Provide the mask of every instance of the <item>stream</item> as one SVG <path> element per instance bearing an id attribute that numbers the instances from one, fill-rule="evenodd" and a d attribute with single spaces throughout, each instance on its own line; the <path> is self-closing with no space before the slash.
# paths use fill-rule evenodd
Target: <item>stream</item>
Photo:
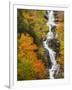
<path id="1" fill-rule="evenodd" d="M 43 41 L 43 46 L 49 53 L 50 60 L 52 65 L 51 68 L 47 69 L 49 70 L 49 77 L 50 79 L 54 79 L 55 77 L 54 76 L 55 74 L 58 75 L 60 66 L 61 65 L 57 64 L 56 59 L 56 52 L 50 47 L 50 43 L 49 42 L 54 39 L 57 38 L 58 35 L 57 34 L 54 30 L 53 28 L 56 28 L 57 24 L 55 22 L 54 11 L 50 10 L 48 11 L 46 12 L 48 12 L 47 17 L 48 17 L 47 26 L 49 27 L 49 31 L 46 36 L 46 40 Z"/>

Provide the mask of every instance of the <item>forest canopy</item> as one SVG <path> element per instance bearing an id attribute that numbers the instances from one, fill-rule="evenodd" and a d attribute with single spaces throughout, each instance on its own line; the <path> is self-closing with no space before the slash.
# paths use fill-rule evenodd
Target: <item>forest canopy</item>
<path id="1" fill-rule="evenodd" d="M 43 40 L 46 36 L 49 30 L 49 28 L 46 24 L 48 20 L 45 17 L 46 13 L 47 15 L 47 10 L 38 10 L 22 9 L 17 9 L 17 80 L 29 80 L 44 79 L 48 79 L 49 77 L 48 69 L 49 65 L 49 57 L 47 57 L 48 52 L 47 54 L 46 50 L 43 48 L 43 44 L 42 42 Z M 58 19 L 59 17 L 58 25 L 56 29 L 57 29 L 56 31 L 58 34 L 59 35 L 58 38 L 60 42 L 60 53 L 58 59 L 57 57 L 57 62 L 59 63 L 61 67 L 61 71 L 58 77 L 55 78 L 63 78 L 64 76 L 64 15 L 61 19 L 61 16 L 58 16 Z M 59 15 L 60 12 L 56 12 L 57 14 L 58 15 Z M 61 12 L 62 14 L 63 16 L 63 12 Z"/>

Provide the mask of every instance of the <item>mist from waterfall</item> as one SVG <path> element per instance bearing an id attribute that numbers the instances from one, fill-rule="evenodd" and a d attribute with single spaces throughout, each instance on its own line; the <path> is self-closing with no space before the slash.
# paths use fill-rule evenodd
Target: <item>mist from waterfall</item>
<path id="1" fill-rule="evenodd" d="M 52 39 L 56 38 L 57 33 L 55 36 L 52 30 L 52 27 L 56 26 L 55 27 L 57 26 L 55 22 L 54 11 L 50 10 L 46 12 L 48 12 L 47 18 L 48 16 L 48 20 L 47 25 L 49 28 L 49 32 L 47 34 L 46 39 L 47 40 L 43 41 L 43 45 L 45 49 L 49 52 L 49 56 L 51 61 L 52 66 L 49 70 L 49 77 L 50 79 L 54 79 L 54 74 L 57 74 L 58 74 L 59 70 L 59 64 L 57 64 L 56 60 L 55 56 L 56 58 L 56 52 L 50 47 L 49 46 L 48 40 L 49 41 L 50 40 L 54 40 Z M 57 73 L 55 73 L 55 72 L 56 72 Z"/>

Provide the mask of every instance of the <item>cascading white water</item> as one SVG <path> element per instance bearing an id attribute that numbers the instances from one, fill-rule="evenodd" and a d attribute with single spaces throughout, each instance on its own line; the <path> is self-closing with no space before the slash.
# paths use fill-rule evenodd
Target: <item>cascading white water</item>
<path id="1" fill-rule="evenodd" d="M 43 40 L 43 45 L 46 50 L 48 50 L 50 59 L 52 64 L 51 70 L 50 68 L 49 71 L 49 77 L 50 79 L 54 79 L 54 77 L 55 71 L 57 75 L 59 71 L 59 63 L 58 65 L 55 59 L 56 53 L 56 52 L 52 50 L 53 49 L 49 47 L 47 41 L 51 39 L 54 39 L 55 38 L 54 34 L 51 30 L 52 26 L 56 26 L 54 15 L 54 13 L 51 9 L 51 11 L 48 11 L 48 20 L 47 24 L 49 27 L 49 32 L 47 34 L 47 38 L 44 42 Z"/>

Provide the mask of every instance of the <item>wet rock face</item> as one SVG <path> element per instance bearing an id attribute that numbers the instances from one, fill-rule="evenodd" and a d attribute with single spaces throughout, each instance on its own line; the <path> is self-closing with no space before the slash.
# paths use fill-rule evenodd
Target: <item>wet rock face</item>
<path id="1" fill-rule="evenodd" d="M 52 65 L 49 54 L 49 51 L 47 50 L 45 50 L 45 52 L 47 59 L 48 62 L 47 63 L 48 68 L 51 69 Z"/>
<path id="2" fill-rule="evenodd" d="M 60 43 L 58 39 L 49 39 L 48 41 L 47 39 L 48 47 L 51 47 L 49 48 L 54 49 L 52 50 L 56 52 L 56 57 L 55 57 L 56 59 L 59 55 L 60 51 Z M 49 54 L 49 52 L 46 48 L 44 54 L 44 58 L 43 58 L 45 62 L 45 66 L 49 68 L 50 70 L 52 66 L 52 65 Z M 45 40 L 46 40 L 46 39 L 45 38 Z"/>
<path id="3" fill-rule="evenodd" d="M 57 56 L 59 55 L 60 47 L 60 43 L 58 39 L 49 39 L 51 40 L 47 40 L 48 46 L 53 49 L 56 53 L 56 57 Z"/>
<path id="4" fill-rule="evenodd" d="M 56 32 L 56 26 L 51 26 L 51 30 L 53 33 Z"/>
<path id="5" fill-rule="evenodd" d="M 51 26 L 51 30 L 53 33 L 55 38 L 56 34 L 56 26 Z"/>

